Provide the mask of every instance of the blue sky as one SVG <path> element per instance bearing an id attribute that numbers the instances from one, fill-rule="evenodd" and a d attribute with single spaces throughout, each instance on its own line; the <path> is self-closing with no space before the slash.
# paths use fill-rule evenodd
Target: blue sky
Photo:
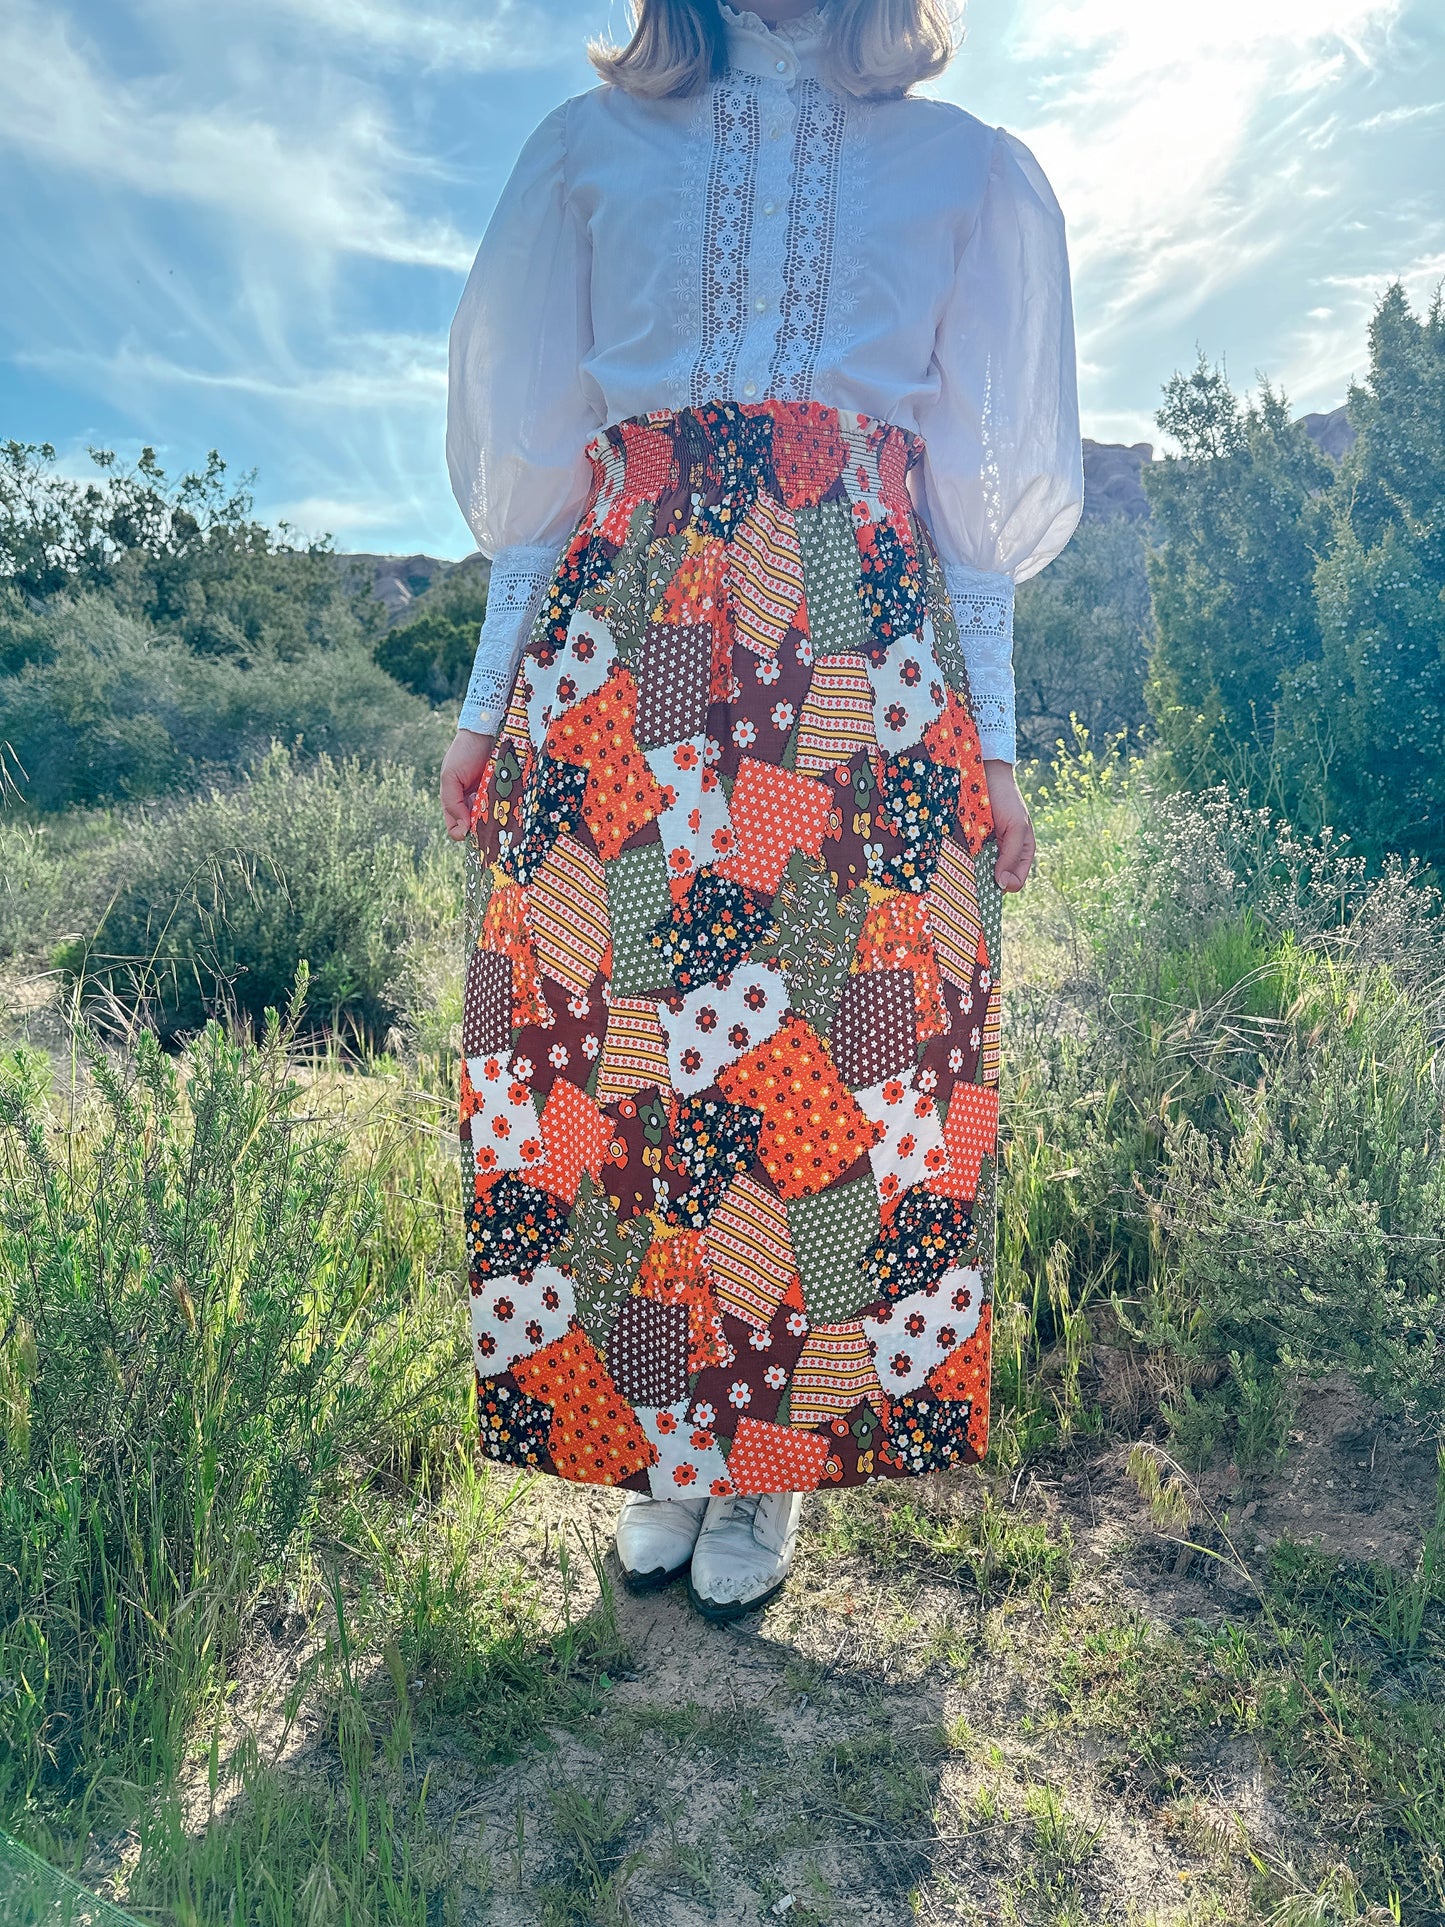
<path id="1" fill-rule="evenodd" d="M 447 489 L 442 455 L 445 331 L 476 241 L 520 142 L 549 105 L 591 84 L 582 46 L 595 33 L 626 37 L 624 0 L 37 0 L 0 0 L 0 255 L 7 269 L 0 311 L 0 437 L 52 441 L 76 469 L 89 443 L 133 453 L 149 441 L 178 469 L 216 445 L 236 468 L 256 468 L 258 506 L 345 547 L 461 554 L 470 543 Z M 1160 384 L 1202 347 L 1246 384 L 1261 370 L 1284 384 L 1298 409 L 1333 407 L 1364 364 L 1368 312 L 1393 276 L 1424 302 L 1445 275 L 1445 6 L 1431 0 L 971 0 L 964 52 L 934 89 L 1027 138 L 1052 176 L 1072 229 L 1086 432 L 1107 440 L 1151 439 Z"/>

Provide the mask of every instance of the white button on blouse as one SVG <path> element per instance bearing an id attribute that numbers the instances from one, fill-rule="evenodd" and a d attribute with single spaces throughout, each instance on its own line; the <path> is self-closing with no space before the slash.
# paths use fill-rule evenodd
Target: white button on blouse
<path id="1" fill-rule="evenodd" d="M 816 11 L 774 29 L 723 4 L 730 66 L 695 98 L 647 102 L 603 85 L 554 109 L 527 140 L 490 221 L 452 326 L 447 451 L 454 490 L 482 551 L 493 558 L 488 608 L 461 725 L 489 732 L 499 721 L 532 613 L 586 497 L 591 475 L 582 447 L 599 428 L 644 411 L 741 396 L 810 399 L 893 422 L 924 437 L 926 457 L 910 478 L 946 568 L 985 754 L 1013 759 L 1012 601 L 1014 584 L 1045 566 L 1069 540 L 1082 506 L 1082 475 L 1071 302 L 1063 220 L 1043 173 L 1022 143 L 948 103 L 924 97 L 859 102 L 821 80 L 822 21 Z"/>

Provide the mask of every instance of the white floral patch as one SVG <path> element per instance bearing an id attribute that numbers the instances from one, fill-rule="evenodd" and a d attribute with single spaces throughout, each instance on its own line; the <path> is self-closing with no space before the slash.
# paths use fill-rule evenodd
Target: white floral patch
<path id="1" fill-rule="evenodd" d="M 955 1268 L 947 1272 L 933 1287 L 906 1295 L 880 1314 L 864 1316 L 859 1322 L 874 1352 L 876 1369 L 884 1392 L 898 1397 L 917 1386 L 977 1329 L 984 1298 L 983 1274 L 976 1268 Z"/>
<path id="2" fill-rule="evenodd" d="M 512 1276 L 484 1281 L 484 1289 L 471 1295 L 473 1347 L 477 1368 L 485 1378 L 507 1370 L 516 1362 L 564 1335 L 576 1310 L 572 1281 L 553 1266 L 542 1264 L 525 1280 Z"/>
<path id="3" fill-rule="evenodd" d="M 509 1052 L 467 1058 L 468 1075 L 480 1105 L 463 1125 L 471 1146 L 474 1170 L 482 1178 L 497 1171 L 520 1170 L 542 1161 L 543 1151 L 538 1114 L 527 1084 L 512 1067 Z"/>
<path id="4" fill-rule="evenodd" d="M 713 1434 L 687 1418 L 687 1399 L 668 1407 L 634 1407 L 640 1426 L 657 1451 L 657 1463 L 648 1469 L 652 1497 L 657 1499 L 714 1495 L 719 1496 L 731 1491 L 726 1462 Z"/>
<path id="5" fill-rule="evenodd" d="M 873 689 L 875 730 L 879 746 L 886 752 L 915 745 L 944 709 L 947 689 L 936 659 L 931 618 L 925 615 L 922 635 L 900 637 L 889 646 L 882 665 L 870 664 L 868 670 Z"/>
<path id="6" fill-rule="evenodd" d="M 668 800 L 657 821 L 669 875 L 689 877 L 697 869 L 731 854 L 736 846 L 726 793 L 706 754 L 707 739 L 701 735 L 644 752 L 646 762 Z"/>
<path id="7" fill-rule="evenodd" d="M 570 618 L 566 642 L 551 665 L 541 664 L 534 655 L 526 658 L 529 692 L 527 704 L 530 739 L 536 744 L 543 741 L 548 723 L 573 705 L 602 687 L 617 657 L 610 627 L 601 616 L 589 611 L 575 610 Z"/>
<path id="8" fill-rule="evenodd" d="M 781 974 L 765 966 L 754 965 L 737 969 L 723 979 L 690 993 L 675 1012 L 664 1001 L 658 1010 L 667 1046 L 669 1071 L 675 1091 L 687 1095 L 714 1084 L 719 1071 L 774 1035 L 788 1010 L 789 998 L 786 981 Z"/>
<path id="9" fill-rule="evenodd" d="M 947 1154 L 936 1103 L 908 1077 L 893 1077 L 854 1092 L 855 1100 L 869 1120 L 881 1126 L 884 1133 L 869 1154 L 882 1205 L 886 1206 L 904 1190 L 945 1170 Z"/>

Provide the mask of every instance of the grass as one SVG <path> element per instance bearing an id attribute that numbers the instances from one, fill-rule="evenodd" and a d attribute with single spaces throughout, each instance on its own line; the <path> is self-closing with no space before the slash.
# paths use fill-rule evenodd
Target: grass
<path id="1" fill-rule="evenodd" d="M 813 1504 L 799 1578 L 754 1634 L 702 1632 L 676 1600 L 614 1595 L 604 1561 L 608 1501 L 532 1487 L 473 1455 L 451 1121 L 456 985 L 425 948 L 408 950 L 406 1048 L 304 1043 L 300 1010 L 256 1036 L 212 1026 L 175 1056 L 135 1033 L 11 1052 L 0 1076 L 0 1825 L 156 1923 L 624 1922 L 687 1906 L 687 1918 L 1047 1923 L 1433 1921 L 1444 1912 L 1445 1484 L 1409 1559 L 1371 1562 L 1247 1525 L 1249 1499 L 1277 1494 L 1311 1380 L 1325 1372 L 1404 1436 L 1437 1434 L 1442 1410 L 1439 937 L 1429 892 L 1229 807 L 1152 796 L 1149 768 L 1081 744 L 1035 784 L 1044 876 L 1016 917 L 1000 1207 L 994 1435 L 988 1472 L 911 1491 L 871 1487 Z M 125 826 L 98 819 L 83 836 L 21 834 L 33 902 L 66 935 L 76 863 Z"/>

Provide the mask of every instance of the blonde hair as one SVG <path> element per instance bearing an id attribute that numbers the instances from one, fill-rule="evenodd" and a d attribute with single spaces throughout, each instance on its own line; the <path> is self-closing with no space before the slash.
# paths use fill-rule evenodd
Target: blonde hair
<path id="1" fill-rule="evenodd" d="M 840 91 L 861 98 L 898 97 L 913 85 L 942 71 L 956 50 L 955 24 L 945 0 L 825 0 L 824 72 L 830 83 Z M 718 0 L 633 0 L 634 32 L 624 48 L 594 41 L 587 50 L 593 65 L 605 81 L 644 99 L 694 95 L 727 66 L 726 29 Z"/>

